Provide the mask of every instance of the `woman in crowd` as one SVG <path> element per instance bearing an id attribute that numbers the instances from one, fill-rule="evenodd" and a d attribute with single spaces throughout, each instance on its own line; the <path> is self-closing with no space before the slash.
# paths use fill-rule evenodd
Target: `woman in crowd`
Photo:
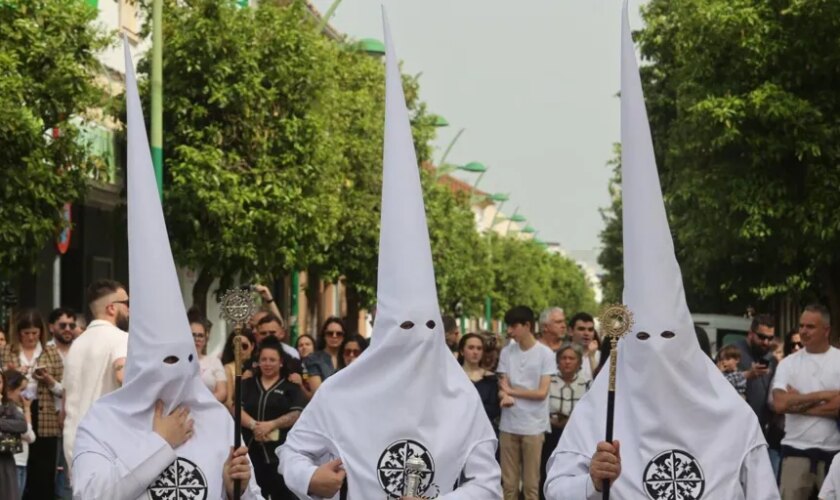
<path id="1" fill-rule="evenodd" d="M 258 349 L 258 373 L 242 383 L 242 415 L 243 433 L 249 448 L 249 453 L 257 482 L 266 498 L 270 495 L 272 500 L 295 500 L 295 496 L 288 490 L 282 477 L 278 472 L 278 458 L 275 452 L 276 448 L 284 442 L 288 431 L 296 421 L 305 404 L 304 396 L 298 385 L 287 380 L 282 360 L 282 347 L 276 338 L 268 337 L 261 342 Z"/>
<path id="2" fill-rule="evenodd" d="M 228 400 L 228 391 L 227 380 L 224 368 L 219 358 L 207 355 L 207 346 L 209 339 L 210 325 L 208 321 L 202 316 L 194 314 L 189 314 L 190 326 L 196 349 L 198 353 L 200 373 L 202 380 L 214 395 L 217 400 L 223 403 Z"/>
<path id="3" fill-rule="evenodd" d="M 349 365 L 358 358 L 367 347 L 368 345 L 367 339 L 358 334 L 353 333 L 345 336 L 340 348 L 341 356 L 339 359 L 339 370 Z"/>
<path id="4" fill-rule="evenodd" d="M 584 358 L 582 348 L 575 344 L 565 344 L 556 353 L 556 360 L 558 372 L 552 375 L 549 391 L 549 411 L 551 430 L 546 436 L 542 451 L 540 495 L 544 499 L 542 491 L 546 476 L 546 468 L 548 460 L 558 443 L 564 428 L 575 406 L 589 388 L 591 380 L 586 380 L 580 370 Z"/>
<path id="5" fill-rule="evenodd" d="M 52 498 L 54 491 L 58 438 L 61 433 L 55 399 L 61 397 L 64 391 L 61 382 L 63 375 L 63 365 L 61 357 L 55 346 L 47 346 L 47 328 L 40 314 L 34 309 L 21 312 L 16 318 L 14 334 L 10 335 L 10 342 L 0 353 L 0 366 L 15 369 L 23 374 L 27 381 L 27 386 L 24 390 L 24 397 L 32 400 L 32 423 L 37 439 L 30 448 L 27 464 L 27 482 L 23 498 L 29 500 L 40 500 Z"/>
<path id="6" fill-rule="evenodd" d="M 498 335 L 488 331 L 485 331 L 481 333 L 484 343 L 484 350 L 481 365 L 482 367 L 491 372 L 495 372 L 498 364 L 502 344 L 502 340 Z"/>
<path id="7" fill-rule="evenodd" d="M 309 386 L 313 394 L 324 381 L 338 369 L 342 343 L 347 331 L 343 321 L 337 317 L 328 317 L 322 325 L 316 344 L 317 351 L 311 355 L 305 363 L 309 378 Z"/>
<path id="8" fill-rule="evenodd" d="M 498 395 L 498 378 L 496 374 L 482 367 L 481 363 L 484 353 L 484 340 L 481 335 L 474 333 L 468 333 L 461 338 L 458 345 L 458 359 L 468 377 L 474 384 L 479 394 L 488 418 L 498 436 L 498 418 L 500 414 L 500 409 Z"/>
<path id="9" fill-rule="evenodd" d="M 36 437 L 32 426 L 31 407 L 31 401 L 23 397 L 22 393 L 26 386 L 27 381 L 23 374 L 14 370 L 10 370 L 0 375 L 0 400 L 2 407 L 0 414 L 10 416 L 15 419 L 22 417 L 26 424 L 26 431 L 21 434 L 10 434 L 5 437 L 12 436 L 11 440 L 4 445 L 0 444 L 0 455 L 4 454 L 10 443 L 16 448 L 18 437 L 20 441 L 19 452 L 14 453 L 14 466 L 16 478 L 14 482 L 19 492 L 17 496 L 10 496 L 11 490 L 2 486 L 7 479 L 8 471 L 0 471 L 0 498 L 20 499 L 26 483 L 27 462 L 29 453 L 29 445 L 35 441 Z M 0 469 L 9 466 L 0 457 Z"/>
<path id="10" fill-rule="evenodd" d="M 792 354 L 800 350 L 803 346 L 800 335 L 798 330 L 791 330 L 785 337 L 783 353 L 784 357 Z"/>
<path id="11" fill-rule="evenodd" d="M 223 365 L 227 383 L 227 396 L 225 404 L 229 409 L 233 409 L 233 403 L 235 395 L 235 359 L 234 346 L 233 342 L 236 337 L 235 333 L 231 332 L 226 341 L 223 350 L 221 360 Z M 242 367 L 242 379 L 243 381 L 251 377 L 253 373 L 250 369 L 250 361 L 253 354 L 256 343 L 255 337 L 249 328 L 243 328 L 240 334 Z"/>
<path id="12" fill-rule="evenodd" d="M 311 376 L 310 371 L 312 368 L 310 359 L 315 352 L 315 340 L 310 334 L 303 334 L 298 337 L 295 347 L 299 353 L 303 371 L 301 375 L 303 382 L 299 385 L 303 392 L 307 400 L 310 400 L 315 393 L 311 390 L 310 381 Z M 320 387 L 320 379 L 318 384 Z"/>

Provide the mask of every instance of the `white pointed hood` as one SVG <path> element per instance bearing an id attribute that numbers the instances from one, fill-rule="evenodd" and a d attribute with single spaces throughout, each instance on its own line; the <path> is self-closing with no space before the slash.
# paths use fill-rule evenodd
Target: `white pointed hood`
<path id="1" fill-rule="evenodd" d="M 622 475 L 612 488 L 616 499 L 661 498 L 656 494 L 673 483 L 658 474 L 668 468 L 672 455 L 688 481 L 682 484 L 690 494 L 685 498 L 724 499 L 744 498 L 739 486 L 739 474 L 744 456 L 755 447 L 765 444 L 754 414 L 699 346 L 686 300 L 663 201 L 625 0 L 623 11 L 621 55 L 621 115 L 624 281 L 623 301 L 634 314 L 635 325 L 619 343 L 614 437 L 621 442 Z M 606 367 L 595 381 L 588 394 L 576 407 L 554 454 L 570 453 L 591 457 L 597 443 L 605 438 L 606 404 L 609 374 Z M 637 336 L 641 331 L 650 336 L 645 341 Z"/>
<path id="2" fill-rule="evenodd" d="M 402 474 L 387 472 L 389 460 L 405 460 L 405 453 L 421 456 L 432 473 L 424 476 L 422 494 L 431 497 L 451 491 L 457 481 L 469 454 L 478 443 L 496 440 L 476 390 L 446 346 L 436 292 L 434 273 L 418 168 L 398 63 L 383 6 L 383 18 L 386 48 L 386 108 L 383 183 L 376 317 L 371 346 L 353 364 L 329 378 L 319 389 L 288 436 L 287 444 L 305 438 L 307 432 L 326 435 L 333 444 L 332 454 L 341 458 L 348 474 L 349 500 L 389 498 L 402 488 Z"/>
<path id="3" fill-rule="evenodd" d="M 97 401 L 82 420 L 75 445 L 74 457 L 84 452 L 104 448 L 132 468 L 145 459 L 144 446 L 158 445 L 160 440 L 150 440 L 155 400 L 163 400 L 167 413 L 180 405 L 188 405 L 195 424 L 195 436 L 176 450 L 179 458 L 187 460 L 202 472 L 211 498 L 221 498 L 221 469 L 233 440 L 232 420 L 226 409 L 218 403 L 200 379 L 197 354 L 188 323 L 168 239 L 160 198 L 158 193 L 136 80 L 128 43 L 124 41 L 126 66 L 128 235 L 129 247 L 129 274 L 131 290 L 131 315 L 128 350 L 123 387 Z M 165 358 L 178 359 L 173 363 L 164 362 Z"/>

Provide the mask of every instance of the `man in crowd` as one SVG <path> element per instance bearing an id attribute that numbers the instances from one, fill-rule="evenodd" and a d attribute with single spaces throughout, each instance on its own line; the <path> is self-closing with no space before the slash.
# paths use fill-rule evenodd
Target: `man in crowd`
<path id="1" fill-rule="evenodd" d="M 123 372 L 128 344 L 129 296 L 124 286 L 116 281 L 105 279 L 94 282 L 90 285 L 87 292 L 87 299 L 93 319 L 85 331 L 73 344 L 65 359 L 64 378 L 65 391 L 64 406 L 65 419 L 63 432 L 64 452 L 67 463 L 71 463 L 77 426 L 92 404 L 102 396 L 119 388 L 123 381 Z"/>
<path id="2" fill-rule="evenodd" d="M 299 360 L 300 356 L 297 350 L 285 342 L 287 335 L 282 319 L 274 314 L 268 313 L 261 318 L 258 322 L 255 334 L 258 343 L 269 336 L 276 337 L 280 342 L 285 354 Z"/>
<path id="3" fill-rule="evenodd" d="M 780 487 L 783 500 L 808 500 L 819 491 L 833 458 L 840 450 L 840 432 L 837 425 L 838 411 L 840 407 L 840 350 L 830 345 L 830 318 L 828 310 L 823 305 L 808 305 L 801 315 L 799 331 L 804 348 L 782 360 L 778 365 L 772 387 L 774 408 L 776 412 L 787 414 L 785 420 L 785 435 L 782 441 L 782 461 Z"/>
<path id="4" fill-rule="evenodd" d="M 581 373 L 585 380 L 593 380 L 593 375 L 600 361 L 600 353 L 598 349 L 593 347 L 593 342 L 595 335 L 594 319 L 589 313 L 581 312 L 574 315 L 570 321 L 573 342 L 580 346 L 583 354 L 582 358 Z"/>
<path id="5" fill-rule="evenodd" d="M 442 318 L 445 340 L 447 346 L 453 354 L 457 356 L 459 340 L 460 340 L 461 333 L 457 323 L 454 317 L 445 314 Z"/>
<path id="6" fill-rule="evenodd" d="M 548 397 L 551 377 L 557 370 L 554 354 L 548 347 L 537 341 L 533 333 L 534 313 L 529 307 L 517 306 L 507 312 L 504 319 L 508 327 L 508 336 L 515 341 L 502 350 L 497 370 L 500 377 L 499 396 L 502 409 L 499 427 L 502 482 L 505 500 L 518 500 L 521 480 L 525 500 L 537 500 L 539 496 L 540 468 L 542 448 L 546 432 L 550 432 Z"/>
<path id="7" fill-rule="evenodd" d="M 734 345 L 741 353 L 738 369 L 744 374 L 747 381 L 746 394 L 746 400 L 757 416 L 762 429 L 766 430 L 771 414 L 768 400 L 770 386 L 777 363 L 776 359 L 772 354 L 771 344 L 774 339 L 775 325 L 774 318 L 766 314 L 760 314 L 753 317 L 751 325 L 746 338 L 737 340 Z"/>
<path id="8" fill-rule="evenodd" d="M 557 352 L 562 345 L 568 342 L 567 335 L 567 325 L 564 310 L 558 306 L 544 309 L 540 315 L 540 341 L 554 352 Z"/>
<path id="9" fill-rule="evenodd" d="M 48 328 L 53 338 L 51 342 L 56 348 L 65 366 L 66 361 L 71 345 L 77 336 L 76 332 L 77 326 L 75 312 L 70 309 L 61 307 L 53 310 L 48 317 Z M 59 435 L 58 444 L 58 468 L 56 478 L 56 497 L 63 499 L 70 498 L 72 492 L 69 487 L 69 477 L 66 473 L 67 469 L 66 459 L 63 450 L 63 437 Z M 59 424 L 63 426 L 64 416 L 63 405 L 64 395 L 55 398 L 56 408 L 60 409 Z"/>

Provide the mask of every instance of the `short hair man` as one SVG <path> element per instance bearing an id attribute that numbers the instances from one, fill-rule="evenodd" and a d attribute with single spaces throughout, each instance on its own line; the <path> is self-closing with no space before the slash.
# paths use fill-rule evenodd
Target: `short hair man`
<path id="1" fill-rule="evenodd" d="M 457 354 L 458 348 L 458 344 L 460 339 L 461 333 L 457 323 L 454 317 L 445 314 L 442 318 L 445 340 L 447 346 L 453 353 Z"/>
<path id="2" fill-rule="evenodd" d="M 258 321 L 255 336 L 258 344 L 268 337 L 274 337 L 279 340 L 283 351 L 283 365 L 285 369 L 289 374 L 289 381 L 299 385 L 302 384 L 302 379 L 303 367 L 299 353 L 295 348 L 285 343 L 286 333 L 285 326 L 282 319 L 274 314 L 268 313 Z M 254 364 L 256 365 L 256 356 L 258 356 L 258 350 L 254 349 Z"/>
<path id="3" fill-rule="evenodd" d="M 55 345 L 63 361 L 69 351 L 71 345 L 76 337 L 75 332 L 76 326 L 76 316 L 75 312 L 68 308 L 59 307 L 53 310 L 48 317 L 48 326 L 52 339 L 51 343 Z"/>
<path id="4" fill-rule="evenodd" d="M 562 345 L 568 342 L 567 335 L 567 325 L 564 310 L 559 307 L 551 307 L 542 311 L 540 315 L 540 341 L 554 352 L 558 351 Z"/>
<path id="5" fill-rule="evenodd" d="M 525 500 L 535 500 L 539 499 L 540 464 L 545 432 L 550 432 L 548 397 L 551 377 L 557 370 L 554 354 L 548 347 L 537 341 L 533 333 L 535 317 L 532 310 L 524 305 L 511 308 L 505 315 L 508 335 L 514 341 L 502 350 L 497 370 L 500 376 L 499 395 L 502 408 L 500 424 L 500 451 L 502 474 L 502 483 L 505 500 L 518 500 L 521 480 Z"/>
<path id="6" fill-rule="evenodd" d="M 64 407 L 65 417 L 63 433 L 64 445 L 64 453 L 68 463 L 72 462 L 76 431 L 79 423 L 93 403 L 102 396 L 119 388 L 122 384 L 128 341 L 129 297 L 124 285 L 112 280 L 105 279 L 94 282 L 90 285 L 87 292 L 90 311 L 94 319 L 82 335 L 74 341 L 65 359 L 64 376 L 63 383 L 65 388 Z"/>
<path id="7" fill-rule="evenodd" d="M 840 409 L 840 350 L 830 345 L 830 315 L 823 305 L 808 305 L 800 316 L 799 332 L 804 348 L 782 360 L 777 367 L 772 387 L 774 409 L 778 413 L 785 413 L 785 436 L 782 440 L 782 462 L 780 482 L 780 493 L 785 500 L 807 500 L 819 491 L 834 455 L 840 452 L 840 433 L 837 426 L 837 416 Z"/>
<path id="8" fill-rule="evenodd" d="M 594 377 L 594 373 L 600 362 L 600 351 L 596 349 L 590 349 L 592 342 L 595 338 L 595 329 L 593 316 L 585 312 L 579 312 L 572 317 L 569 323 L 571 328 L 572 341 L 580 346 L 583 352 L 583 356 L 581 368 L 581 375 L 587 380 L 592 380 Z"/>
<path id="9" fill-rule="evenodd" d="M 773 317 L 767 314 L 759 314 L 753 317 L 747 337 L 736 341 L 732 344 L 739 350 L 741 355 L 738 368 L 744 375 L 747 381 L 746 392 L 746 400 L 757 416 L 761 427 L 766 430 L 766 426 L 772 415 L 767 403 L 772 379 L 776 368 L 777 362 L 772 353 L 771 345 L 775 337 L 775 322 Z"/>

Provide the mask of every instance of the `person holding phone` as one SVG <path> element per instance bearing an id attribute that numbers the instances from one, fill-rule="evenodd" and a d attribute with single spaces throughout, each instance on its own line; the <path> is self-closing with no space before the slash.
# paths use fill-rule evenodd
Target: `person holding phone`
<path id="1" fill-rule="evenodd" d="M 775 321 L 773 317 L 767 314 L 758 314 L 753 319 L 746 337 L 733 343 L 740 353 L 740 360 L 737 366 L 738 371 L 742 372 L 747 382 L 745 398 L 747 402 L 756 414 L 762 429 L 766 429 L 772 415 L 772 411 L 767 403 L 771 382 L 777 363 L 773 356 L 772 348 L 775 338 Z"/>

